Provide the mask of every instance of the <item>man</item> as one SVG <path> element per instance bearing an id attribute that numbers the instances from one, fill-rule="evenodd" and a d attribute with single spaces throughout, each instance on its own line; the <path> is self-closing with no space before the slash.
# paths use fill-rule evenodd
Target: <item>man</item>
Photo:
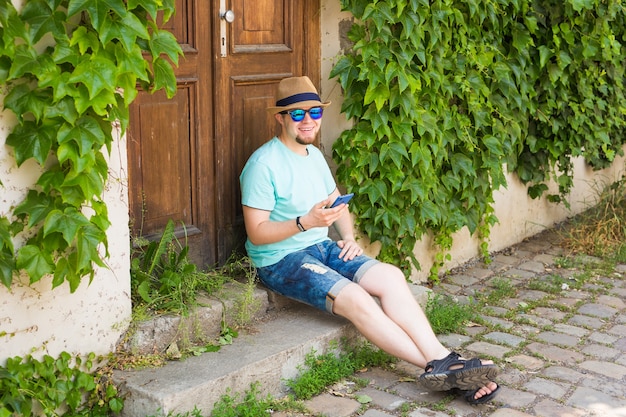
<path id="1" fill-rule="evenodd" d="M 245 246 L 262 282 L 273 291 L 350 320 L 369 341 L 388 353 L 425 369 L 420 379 L 425 386 L 434 390 L 460 389 L 465 392 L 467 400 L 473 404 L 484 403 L 495 397 L 498 386 L 493 380 L 499 369 L 490 361 L 466 360 L 446 348 L 439 342 L 422 310 L 414 298 L 403 274 L 397 267 L 366 256 L 356 240 L 347 204 L 330 207 L 340 193 L 322 153 L 313 144 L 320 129 L 324 110 L 331 102 L 322 102 L 309 77 L 291 77 L 279 82 L 276 105 L 267 109 L 281 126 L 281 132 L 252 154 L 240 176 L 244 219 L 248 238 Z M 334 242 L 328 238 L 328 227 L 333 225 L 342 239 Z M 380 306 L 371 297 L 379 297 Z"/>

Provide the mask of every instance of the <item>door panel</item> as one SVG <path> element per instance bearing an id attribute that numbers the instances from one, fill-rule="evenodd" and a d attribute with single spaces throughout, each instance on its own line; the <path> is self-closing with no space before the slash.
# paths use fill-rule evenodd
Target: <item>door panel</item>
<path id="1" fill-rule="evenodd" d="M 317 85 L 319 80 L 319 0 L 176 0 L 177 14 L 168 25 L 181 44 L 185 54 L 176 70 L 178 89 L 176 96 L 169 101 L 163 94 L 152 95 L 142 92 L 131 108 L 131 119 L 128 136 L 130 208 L 134 234 L 157 239 L 170 217 L 179 225 L 179 235 L 187 234 L 193 260 L 200 265 L 212 265 L 225 262 L 235 252 L 242 252 L 245 239 L 238 178 L 245 162 L 251 153 L 277 133 L 276 121 L 265 111 L 266 107 L 273 105 L 276 86 L 281 79 L 290 76 L 307 74 Z M 234 12 L 235 18 L 231 24 L 219 17 L 227 6 Z"/>
<path id="2" fill-rule="evenodd" d="M 131 106 L 130 123 L 128 131 L 129 202 L 133 235 L 151 239 L 158 239 L 170 219 L 176 223 L 176 236 L 189 245 L 192 258 L 201 265 L 213 264 L 216 259 L 215 237 L 216 231 L 214 219 L 215 206 L 208 196 L 213 193 L 214 169 L 212 159 L 206 156 L 213 154 L 211 98 L 213 93 L 211 69 L 212 49 L 210 41 L 210 3 L 204 0 L 176 0 L 176 15 L 164 27 L 174 34 L 184 52 L 175 71 L 177 79 L 177 94 L 169 100 L 163 92 L 152 94 L 142 91 Z"/>
<path id="3" fill-rule="evenodd" d="M 134 202 L 132 215 L 133 219 L 141 219 L 140 229 L 144 235 L 152 235 L 160 233 L 169 219 L 177 219 L 188 225 L 193 224 L 191 181 L 196 164 L 190 163 L 195 141 L 195 132 L 190 131 L 189 116 L 195 113 L 193 103 L 194 92 L 193 86 L 180 89 L 173 99 L 168 100 L 162 91 L 153 96 L 140 95 L 132 109 L 133 128 L 128 137 L 130 150 L 137 163 L 130 166 L 134 185 L 138 185 L 142 192 L 141 201 Z M 136 140 L 137 132 L 144 140 Z"/>

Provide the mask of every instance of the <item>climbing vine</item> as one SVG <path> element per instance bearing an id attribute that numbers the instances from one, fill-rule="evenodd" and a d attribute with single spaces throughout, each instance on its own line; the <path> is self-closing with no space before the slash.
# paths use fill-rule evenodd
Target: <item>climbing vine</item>
<path id="1" fill-rule="evenodd" d="M 9 288 L 17 271 L 25 271 L 32 283 L 49 274 L 53 275 L 53 288 L 67 281 L 74 292 L 84 277 L 93 278 L 96 265 L 103 266 L 107 251 L 106 231 L 110 223 L 102 195 L 108 175 L 107 155 L 110 151 L 116 127 L 122 135 L 128 126 L 130 104 L 137 96 L 137 84 L 152 92 L 163 89 L 170 98 L 177 90 L 173 68 L 182 52 L 174 36 L 157 25 L 168 21 L 174 12 L 174 0 L 26 0 L 19 12 L 9 0 L 0 0 L 0 84 L 4 86 L 4 107 L 17 115 L 17 123 L 5 142 L 12 148 L 17 167 L 32 159 L 42 167 L 42 174 L 22 202 L 0 218 L 0 281 Z M 14 239 L 21 235 L 26 241 L 21 247 L 15 248 Z"/>
<path id="2" fill-rule="evenodd" d="M 351 12 L 356 20 L 348 34 L 353 48 L 337 61 L 330 75 L 337 78 L 344 91 L 343 112 L 356 123 L 334 143 L 333 156 L 338 164 L 337 177 L 357 197 L 353 206 L 359 227 L 371 239 L 382 243 L 380 258 L 402 266 L 407 272 L 420 266 L 413 253 L 416 242 L 431 233 L 439 250 L 430 273 L 433 280 L 449 254 L 454 233 L 465 227 L 480 238 L 482 255 L 487 255 L 489 233 L 495 222 L 493 192 L 506 185 L 507 168 L 528 184 L 531 197 L 539 197 L 547 188 L 545 182 L 556 177 L 560 194 L 549 198 L 563 202 L 572 185 L 571 157 L 583 155 L 594 168 L 606 167 L 620 151 L 624 142 L 625 110 L 623 72 L 624 11 L 619 1 L 570 0 L 563 2 L 519 0 L 462 1 L 448 0 L 341 0 L 343 9 Z"/>

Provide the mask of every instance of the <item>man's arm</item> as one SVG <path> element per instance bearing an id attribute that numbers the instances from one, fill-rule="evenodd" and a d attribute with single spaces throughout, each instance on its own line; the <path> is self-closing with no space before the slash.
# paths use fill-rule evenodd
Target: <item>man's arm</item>
<path id="1" fill-rule="evenodd" d="M 273 243 L 281 241 L 301 232 L 297 225 L 295 218 L 279 222 L 270 220 L 270 211 L 254 208 L 249 206 L 243 205 L 244 222 L 249 240 L 256 245 L 260 245 Z M 340 194 L 336 188 L 326 200 L 321 201 L 311 208 L 309 212 L 300 217 L 300 224 L 307 230 L 317 227 L 328 227 L 339 221 L 343 222 L 348 221 L 350 225 L 349 229 L 352 229 L 350 216 L 346 205 L 341 205 L 334 208 L 325 208 L 331 204 Z"/>
<path id="2" fill-rule="evenodd" d="M 300 232 L 295 220 L 284 221 L 280 222 L 270 221 L 270 212 L 268 211 L 254 208 L 244 205 L 243 208 L 244 221 L 248 237 L 251 242 L 256 245 L 260 245 L 274 243 L 288 238 Z"/>

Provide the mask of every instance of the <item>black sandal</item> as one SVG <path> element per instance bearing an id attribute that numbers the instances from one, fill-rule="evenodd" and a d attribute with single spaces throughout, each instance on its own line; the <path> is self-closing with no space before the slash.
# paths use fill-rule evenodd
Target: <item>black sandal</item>
<path id="1" fill-rule="evenodd" d="M 427 388 L 434 391 L 446 391 L 455 388 L 463 390 L 475 390 L 494 380 L 499 371 L 498 367 L 493 364 L 483 365 L 481 360 L 476 358 L 467 360 L 461 358 L 459 354 L 455 352 L 451 352 L 447 357 L 439 360 L 435 360 L 428 362 L 424 372 L 419 378 L 422 384 Z M 452 367 L 460 365 L 458 369 L 451 369 Z"/>
<path id="2" fill-rule="evenodd" d="M 497 388 L 490 393 L 479 398 L 475 398 L 475 395 L 480 388 L 472 391 L 465 391 L 464 396 L 467 402 L 471 405 L 478 405 L 486 403 L 490 401 L 495 398 L 501 386 L 497 385 Z"/>

